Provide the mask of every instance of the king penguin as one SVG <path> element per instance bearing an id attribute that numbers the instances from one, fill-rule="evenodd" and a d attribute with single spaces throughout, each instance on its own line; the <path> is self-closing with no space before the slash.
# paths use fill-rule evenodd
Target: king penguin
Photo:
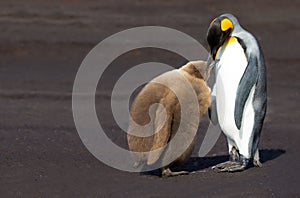
<path id="1" fill-rule="evenodd" d="M 171 168 L 181 165 L 188 160 L 194 149 L 195 141 L 195 135 L 199 123 L 195 122 L 194 116 L 202 117 L 207 111 L 210 105 L 211 95 L 210 89 L 206 83 L 207 76 L 206 69 L 207 62 L 203 61 L 191 61 L 179 69 L 167 72 L 155 78 L 146 85 L 136 97 L 132 105 L 130 112 L 132 119 L 129 124 L 127 137 L 128 141 L 129 150 L 134 152 L 133 155 L 135 162 L 133 167 L 146 166 L 150 166 L 154 164 L 160 166 L 161 176 L 166 177 L 187 174 L 189 173 L 185 171 L 173 172 Z M 179 95 L 172 91 L 177 89 L 177 93 L 181 92 L 182 96 L 188 96 L 188 91 L 185 86 L 186 86 L 178 75 L 182 75 L 192 87 L 195 92 L 199 106 L 199 111 L 191 117 L 192 111 L 191 109 L 195 109 L 195 104 L 191 103 L 190 97 L 182 97 L 181 103 L 179 100 Z M 169 144 L 173 139 L 181 127 L 181 131 L 180 140 L 175 146 Z M 169 158 L 176 153 L 176 149 L 187 147 L 178 158 Z M 168 159 L 173 159 L 167 166 L 161 167 L 161 162 Z M 165 108 L 154 107 L 152 113 L 149 109 L 154 104 L 161 104 Z M 152 135 L 148 136 L 144 136 L 147 130 L 158 131 Z M 163 151 L 159 152 L 155 152 L 156 149 L 164 146 L 167 145 Z M 149 124 L 142 130 L 136 123 L 143 125 Z M 164 84 L 157 83 L 159 78 Z M 150 152 L 149 155 L 144 155 L 143 152 Z M 164 118 L 164 111 L 166 114 L 166 118 Z M 151 117 L 153 118 L 154 122 L 151 122 Z M 190 138 L 193 141 L 189 142 Z M 184 102 L 186 105 L 182 106 Z M 166 152 L 171 150 L 173 152 Z"/>
<path id="2" fill-rule="evenodd" d="M 231 14 L 223 14 L 212 21 L 207 32 L 207 39 L 210 49 L 210 55 L 207 69 L 210 70 L 215 66 L 215 82 L 212 93 L 212 103 L 209 112 L 212 123 L 219 123 L 221 129 L 227 138 L 229 153 L 229 161 L 214 166 L 213 169 L 223 172 L 233 172 L 242 171 L 253 165 L 260 167 L 259 153 L 258 146 L 261 132 L 266 112 L 267 102 L 266 69 L 263 54 L 260 46 L 256 38 L 250 33 L 241 27 L 236 17 Z"/>

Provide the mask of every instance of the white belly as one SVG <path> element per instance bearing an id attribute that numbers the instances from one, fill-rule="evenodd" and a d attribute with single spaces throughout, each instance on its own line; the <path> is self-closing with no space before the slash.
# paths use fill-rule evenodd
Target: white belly
<path id="1" fill-rule="evenodd" d="M 223 131 L 227 136 L 233 140 L 239 136 L 239 131 L 236 126 L 234 116 L 235 102 L 237 90 L 240 81 L 243 75 L 247 65 L 247 59 L 241 46 L 238 42 L 233 42 L 228 44 L 223 52 L 220 53 L 221 58 L 216 67 L 216 99 L 218 118 L 220 126 Z"/>

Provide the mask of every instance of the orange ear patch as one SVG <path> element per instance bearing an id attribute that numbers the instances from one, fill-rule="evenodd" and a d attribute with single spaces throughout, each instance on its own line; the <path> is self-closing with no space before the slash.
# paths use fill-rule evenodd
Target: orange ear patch
<path id="1" fill-rule="evenodd" d="M 233 29 L 233 25 L 231 21 L 228 19 L 226 18 L 222 20 L 221 23 L 221 29 L 222 31 L 226 31 L 230 28 Z"/>

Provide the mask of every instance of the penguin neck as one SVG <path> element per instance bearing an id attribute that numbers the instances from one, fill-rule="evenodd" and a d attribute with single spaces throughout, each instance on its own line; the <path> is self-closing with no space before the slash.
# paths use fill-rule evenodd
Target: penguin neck
<path id="1" fill-rule="evenodd" d="M 232 36 L 229 36 L 225 41 L 221 47 L 220 46 L 216 54 L 216 60 L 220 59 L 219 58 L 219 55 L 221 55 L 227 46 L 228 45 L 233 42 L 237 41 L 236 37 Z"/>
<path id="2" fill-rule="evenodd" d="M 237 37 L 240 33 L 244 31 L 244 29 L 239 25 L 241 24 L 237 23 L 235 25 L 234 23 L 234 28 L 231 34 L 231 37 Z"/>

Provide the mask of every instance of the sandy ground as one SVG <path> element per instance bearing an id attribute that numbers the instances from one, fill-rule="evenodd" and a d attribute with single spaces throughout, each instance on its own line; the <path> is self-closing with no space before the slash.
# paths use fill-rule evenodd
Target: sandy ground
<path id="1" fill-rule="evenodd" d="M 300 113 L 299 105 L 300 73 L 299 60 L 300 19 L 299 10 L 300 2 L 291 0 L 283 1 L 278 0 L 256 1 L 219 1 L 201 0 L 181 1 L 177 0 L 153 1 L 140 0 L 108 1 L 54 0 L 50 1 L 30 0 L 23 1 L 11 0 L 2 0 L 0 4 L 0 159 L 0 197 L 202 197 L 300 197 L 300 174 L 298 169 L 300 165 L 299 151 L 300 147 L 299 121 Z M 128 28 L 145 25 L 159 25 L 177 29 L 192 36 L 207 47 L 205 39 L 206 31 L 211 19 L 224 12 L 230 12 L 238 16 L 242 24 L 258 37 L 264 50 L 268 69 L 269 108 L 261 139 L 260 145 L 263 167 L 250 169 L 240 173 L 215 173 L 210 167 L 227 159 L 225 138 L 221 136 L 212 151 L 204 158 L 193 158 L 182 168 L 201 171 L 195 174 L 165 179 L 158 176 L 124 172 L 108 167 L 92 156 L 83 145 L 77 133 L 72 116 L 71 95 L 74 78 L 82 60 L 95 45 L 108 36 Z M 160 50 L 144 49 L 125 54 L 113 63 L 98 88 L 99 95 L 96 101 L 98 112 L 101 116 L 100 120 L 110 138 L 119 145 L 126 146 L 125 136 L 119 129 L 113 119 L 109 107 L 110 101 L 106 94 L 112 89 L 115 80 L 127 69 L 139 63 L 147 61 L 161 61 L 178 67 L 185 62 L 181 58 Z M 200 127 L 199 142 L 203 138 Z M 203 123 L 207 123 L 206 117 Z"/>

